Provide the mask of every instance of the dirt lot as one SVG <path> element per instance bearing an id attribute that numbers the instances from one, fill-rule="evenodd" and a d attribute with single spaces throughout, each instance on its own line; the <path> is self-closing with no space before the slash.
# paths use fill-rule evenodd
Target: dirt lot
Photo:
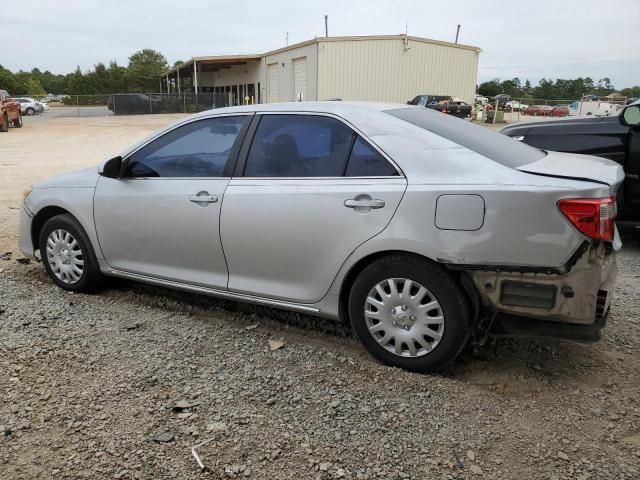
<path id="1" fill-rule="evenodd" d="M 485 350 L 483 359 L 466 356 L 442 375 L 416 375 L 378 365 L 359 345 L 346 327 L 326 321 L 114 280 L 103 292 L 91 296 L 65 293 L 48 281 L 40 264 L 20 264 L 17 249 L 17 210 L 23 190 L 39 177 L 96 164 L 177 116 L 55 118 L 45 121 L 25 121 L 25 128 L 0 135 L 0 254 L 11 251 L 9 259 L 0 261 L 0 478 L 242 478 L 471 479 L 640 479 L 640 356 L 640 231 L 624 230 L 619 286 L 603 341 L 590 347 L 544 342 L 502 340 Z M 198 451 L 207 469 L 200 471 L 190 447 L 210 439 Z M 282 340 L 285 345 L 272 351 L 268 340 Z"/>

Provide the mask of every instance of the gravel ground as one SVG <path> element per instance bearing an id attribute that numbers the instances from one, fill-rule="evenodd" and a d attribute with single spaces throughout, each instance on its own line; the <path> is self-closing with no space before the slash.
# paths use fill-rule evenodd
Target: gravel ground
<path id="1" fill-rule="evenodd" d="M 500 340 L 473 357 L 467 355 L 441 375 L 415 375 L 380 365 L 367 354 L 345 326 L 318 319 L 114 280 L 97 295 L 68 294 L 52 285 L 39 264 L 20 264 L 15 244 L 15 207 L 26 182 L 59 171 L 99 162 L 98 156 L 111 154 L 169 119 L 112 117 L 74 124 L 68 138 L 50 137 L 50 141 L 68 143 L 63 150 L 33 143 L 36 154 L 18 140 L 0 143 L 0 252 L 13 251 L 8 260 L 0 259 L 0 423 L 0 478 L 235 478 L 524 479 L 640 479 L 640 387 L 638 383 L 640 331 L 640 231 L 624 229 L 618 288 L 603 341 L 590 347 L 548 342 Z M 69 127 L 57 118 L 34 126 L 30 135 L 57 133 Z M 190 448 L 204 442 L 197 450 L 205 469 L 201 471 Z M 7 171 L 14 172 L 16 180 L 8 182 Z"/>

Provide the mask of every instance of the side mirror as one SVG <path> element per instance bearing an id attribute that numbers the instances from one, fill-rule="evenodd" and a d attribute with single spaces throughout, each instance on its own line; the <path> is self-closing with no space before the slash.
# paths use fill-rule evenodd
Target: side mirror
<path id="1" fill-rule="evenodd" d="M 103 166 L 102 170 L 99 174 L 108 178 L 112 178 L 116 179 L 121 177 L 120 176 L 123 164 L 123 160 L 121 156 L 117 156 L 107 161 Z"/>
<path id="2" fill-rule="evenodd" d="M 632 127 L 640 125 L 640 105 L 630 105 L 625 108 L 622 113 L 621 117 L 621 121 L 624 125 Z"/>

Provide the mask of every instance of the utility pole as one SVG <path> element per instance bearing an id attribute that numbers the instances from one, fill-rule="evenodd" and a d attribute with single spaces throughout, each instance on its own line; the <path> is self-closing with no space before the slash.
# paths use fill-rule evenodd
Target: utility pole
<path id="1" fill-rule="evenodd" d="M 328 15 L 326 14 L 324 15 L 325 25 L 325 37 L 328 37 Z"/>
<path id="2" fill-rule="evenodd" d="M 456 33 L 455 44 L 459 43 L 458 42 L 459 34 L 461 26 L 459 23 L 457 26 L 457 31 Z"/>
<path id="3" fill-rule="evenodd" d="M 286 32 L 286 46 L 290 45 L 289 44 L 289 32 Z"/>

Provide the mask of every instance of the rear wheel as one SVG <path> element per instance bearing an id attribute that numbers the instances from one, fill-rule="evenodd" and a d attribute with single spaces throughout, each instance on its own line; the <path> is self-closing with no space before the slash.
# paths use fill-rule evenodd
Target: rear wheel
<path id="1" fill-rule="evenodd" d="M 25 114 L 29 116 L 31 116 L 35 114 L 35 109 L 31 108 L 33 107 L 29 107 L 25 110 Z"/>
<path id="2" fill-rule="evenodd" d="M 22 119 L 22 115 L 19 113 L 17 118 L 13 121 L 13 124 L 14 128 L 22 128 L 23 124 Z"/>
<path id="3" fill-rule="evenodd" d="M 66 290 L 81 292 L 90 292 L 96 289 L 102 281 L 102 276 L 91 244 L 84 230 L 76 220 L 68 213 L 50 218 L 43 226 L 39 236 L 39 242 L 40 254 L 47 273 L 58 286 Z"/>
<path id="4" fill-rule="evenodd" d="M 7 115 L 5 115 L 7 114 L 3 115 L 2 121 L 0 124 L 0 132 L 7 132 L 8 130 L 9 123 Z"/>
<path id="5" fill-rule="evenodd" d="M 354 282 L 349 299 L 349 312 L 352 325 L 357 336 L 370 353 L 383 363 L 416 372 L 428 372 L 440 369 L 455 359 L 467 343 L 470 332 L 470 307 L 466 294 L 452 275 L 436 264 L 410 255 L 394 254 L 376 261 L 364 269 Z"/>

